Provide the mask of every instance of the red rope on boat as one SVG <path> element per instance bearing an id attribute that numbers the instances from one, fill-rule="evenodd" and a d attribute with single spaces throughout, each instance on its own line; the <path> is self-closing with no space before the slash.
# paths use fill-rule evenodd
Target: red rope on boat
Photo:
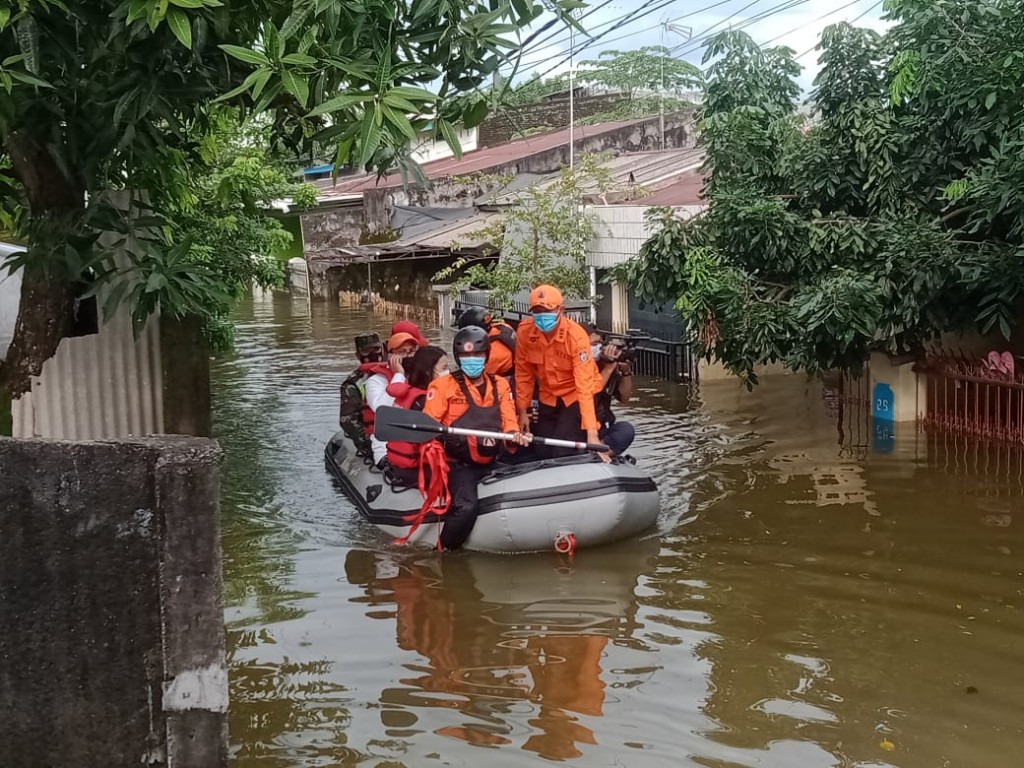
<path id="1" fill-rule="evenodd" d="M 442 445 L 437 441 L 432 441 L 421 447 L 418 487 L 424 498 L 423 504 L 418 511 L 405 516 L 403 520 L 413 523 L 407 535 L 395 540 L 396 545 L 406 545 L 427 515 L 432 513 L 441 517 L 449 510 L 451 499 L 448 483 L 449 471 L 447 456 Z M 437 545 L 440 549 L 440 536 Z"/>

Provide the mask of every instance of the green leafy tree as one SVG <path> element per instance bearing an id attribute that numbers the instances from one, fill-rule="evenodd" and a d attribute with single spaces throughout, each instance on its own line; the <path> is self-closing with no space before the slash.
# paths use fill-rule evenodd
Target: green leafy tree
<path id="1" fill-rule="evenodd" d="M 672 57 L 667 49 L 661 46 L 646 46 L 636 50 L 626 51 L 611 50 L 601 52 L 598 59 L 581 62 L 578 77 L 581 82 L 592 83 L 625 93 L 629 101 L 633 101 L 639 90 L 654 91 L 679 91 L 698 87 L 702 82 L 700 69 L 689 62 Z"/>
<path id="2" fill-rule="evenodd" d="M 707 214 L 685 222 L 665 211 L 653 212 L 658 231 L 620 272 L 647 301 L 673 300 L 703 350 L 754 384 L 753 366 L 780 360 L 793 369 L 859 368 L 872 348 L 898 353 L 919 351 L 925 342 L 951 331 L 1012 332 L 1024 283 L 1021 197 L 1024 99 L 1024 28 L 1016 22 L 1019 5 L 1008 0 L 892 0 L 886 5 L 895 24 L 884 37 L 843 23 L 827 28 L 820 42 L 821 69 L 812 92 L 813 120 L 805 124 L 795 112 L 797 67 L 788 48 L 761 49 L 742 33 L 726 33 L 709 41 L 704 62 L 710 65 L 700 131 L 706 151 Z"/>
<path id="3" fill-rule="evenodd" d="M 20 394 L 69 329 L 75 301 L 92 279 L 128 300 L 138 321 L 158 308 L 172 316 L 219 304 L 236 288 L 194 259 L 193 231 L 183 229 L 182 203 L 128 211 L 113 210 L 105 192 L 124 189 L 181 189 L 180 180 L 204 166 L 203 145 L 218 100 L 240 107 L 243 114 L 265 115 L 274 141 L 299 154 L 329 144 L 338 163 L 384 171 L 408 165 L 408 145 L 418 129 L 428 126 L 457 149 L 456 124 L 475 125 L 487 115 L 488 99 L 480 87 L 517 49 L 516 35 L 549 6 L 565 19 L 577 0 L 548 0 L 544 3 L 507 0 L 177 0 L 0 0 L 0 186 L 5 192 L 0 221 L 16 224 L 31 246 L 28 256 L 14 265 L 24 269 L 21 309 L 12 345 L 0 369 L 0 393 Z M 96 246 L 101 232 L 113 230 L 138 245 L 128 250 L 130 265 L 111 264 L 109 250 Z"/>
<path id="4" fill-rule="evenodd" d="M 511 309 L 516 295 L 539 284 L 557 285 L 567 298 L 591 299 L 588 269 L 585 262 L 588 247 L 599 226 L 597 219 L 584 205 L 585 199 L 605 197 L 619 189 L 607 168 L 601 166 L 601 156 L 586 154 L 580 157 L 574 168 L 564 167 L 552 182 L 535 184 L 519 190 L 503 191 L 509 179 L 478 179 L 477 183 L 489 187 L 504 198 L 505 213 L 493 223 L 475 232 L 474 238 L 490 245 L 483 257 L 465 257 L 433 276 L 439 282 L 454 280 L 456 285 L 469 285 L 490 291 L 489 301 L 493 307 Z M 635 195 L 643 195 L 642 189 L 638 187 L 630 191 Z M 499 252 L 501 257 L 496 263 L 491 259 Z"/>
<path id="5" fill-rule="evenodd" d="M 541 78 L 538 74 L 534 75 L 520 84 L 511 88 L 505 93 L 503 103 L 509 106 L 517 106 L 534 104 L 553 94 L 567 91 L 569 87 L 569 79 L 567 74 L 558 75 L 550 78 Z"/>

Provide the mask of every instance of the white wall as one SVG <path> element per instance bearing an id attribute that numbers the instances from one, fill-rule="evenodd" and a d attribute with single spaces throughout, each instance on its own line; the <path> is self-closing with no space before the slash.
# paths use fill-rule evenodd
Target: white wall
<path id="1" fill-rule="evenodd" d="M 0 242 L 0 359 L 4 358 L 13 335 L 20 302 L 21 280 L 21 272 L 10 275 L 2 265 L 7 256 L 22 251 L 22 247 Z"/>
<path id="2" fill-rule="evenodd" d="M 586 264 L 600 269 L 615 266 L 637 256 L 642 245 L 650 236 L 651 232 L 645 221 L 644 216 L 648 208 L 640 205 L 589 206 L 586 211 L 596 217 L 595 236 L 590 246 Z M 686 218 L 695 216 L 705 209 L 705 205 L 676 206 L 675 211 Z"/>
<path id="3" fill-rule="evenodd" d="M 412 158 L 421 164 L 452 157 L 453 153 L 450 148 L 444 140 L 435 140 L 422 133 L 419 144 L 414 147 L 411 152 Z M 476 128 L 468 130 L 459 130 L 458 135 L 463 153 L 469 152 L 478 148 Z"/>

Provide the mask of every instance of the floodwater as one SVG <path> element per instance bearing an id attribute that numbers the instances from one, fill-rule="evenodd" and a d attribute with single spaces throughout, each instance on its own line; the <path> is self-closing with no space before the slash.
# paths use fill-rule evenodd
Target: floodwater
<path id="1" fill-rule="evenodd" d="M 369 327 L 390 327 L 383 319 L 278 294 L 258 297 L 240 308 L 236 354 L 214 364 L 216 430 L 226 450 L 223 508 L 232 756 L 236 766 L 518 766 L 563 761 L 573 766 L 968 767 L 997 768 L 1024 764 L 1024 465 L 1019 455 L 928 442 L 909 428 L 892 445 L 874 442 L 863 405 L 795 376 L 770 379 L 752 395 L 728 383 L 705 383 L 693 399 L 676 386 L 639 381 L 637 404 L 620 412 L 639 426 L 635 454 L 661 485 L 664 510 L 658 529 L 639 541 L 578 553 L 572 562 L 552 554 L 511 557 L 397 552 L 359 521 L 324 469 L 321 450 L 336 427 L 338 382 L 353 365 L 351 337 Z"/>

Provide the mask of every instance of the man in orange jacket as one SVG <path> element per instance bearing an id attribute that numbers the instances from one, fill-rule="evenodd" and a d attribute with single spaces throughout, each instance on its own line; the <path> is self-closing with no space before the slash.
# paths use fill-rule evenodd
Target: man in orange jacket
<path id="1" fill-rule="evenodd" d="M 458 331 L 453 342 L 453 355 L 460 369 L 451 375 L 433 380 L 429 387 L 423 412 L 446 426 L 516 434 L 514 444 L 530 445 L 530 435 L 519 433 L 511 390 L 505 379 L 486 373 L 485 368 L 491 345 L 487 332 L 480 327 L 470 326 Z M 440 537 L 441 547 L 446 550 L 459 549 L 470 536 L 478 514 L 478 483 L 486 475 L 501 449 L 494 440 L 451 436 L 440 438 L 449 458 L 449 489 L 451 504 L 444 516 L 444 524 Z"/>
<path id="2" fill-rule="evenodd" d="M 589 335 L 579 324 L 564 315 L 564 299 L 559 289 L 550 285 L 540 285 L 531 291 L 530 300 L 531 317 L 524 318 L 517 329 L 516 380 L 516 400 L 520 430 L 526 431 L 531 423 L 528 410 L 536 385 L 538 390 L 539 416 L 533 432 L 539 436 L 576 441 L 600 442 L 598 435 L 599 425 L 595 413 L 594 396 L 602 387 L 601 377 L 592 355 Z M 537 453 L 542 456 L 572 455 L 573 449 L 555 449 L 538 446 Z M 607 461 L 608 457 L 602 453 L 601 458 Z"/>
<path id="3" fill-rule="evenodd" d="M 487 331 L 492 342 L 485 372 L 508 378 L 511 385 L 514 374 L 514 357 L 516 349 L 516 331 L 504 321 L 494 319 L 493 315 L 484 307 L 472 306 L 466 308 L 458 318 L 458 329 L 473 326 L 481 327 Z"/>

